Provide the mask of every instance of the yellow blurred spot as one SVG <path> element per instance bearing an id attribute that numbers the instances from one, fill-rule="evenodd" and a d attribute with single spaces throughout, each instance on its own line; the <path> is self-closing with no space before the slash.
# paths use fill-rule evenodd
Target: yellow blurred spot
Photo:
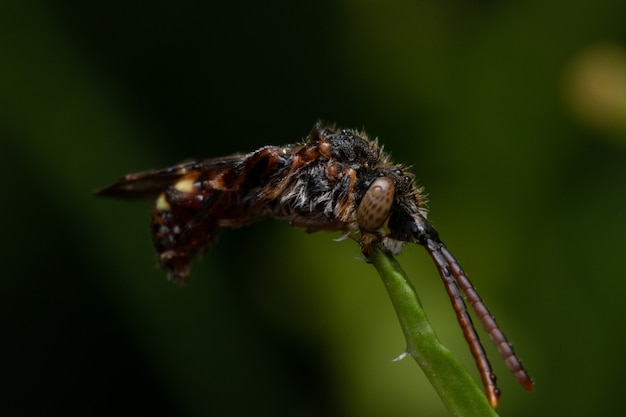
<path id="1" fill-rule="evenodd" d="M 601 130 L 619 134 L 622 138 L 626 139 L 626 53 L 621 46 L 606 43 L 589 47 L 579 53 L 571 63 L 566 76 L 566 99 L 569 106 L 577 118 L 589 125 Z"/>

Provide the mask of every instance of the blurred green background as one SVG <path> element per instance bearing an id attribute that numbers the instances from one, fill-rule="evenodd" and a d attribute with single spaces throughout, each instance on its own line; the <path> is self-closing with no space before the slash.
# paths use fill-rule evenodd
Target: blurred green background
<path id="1" fill-rule="evenodd" d="M 431 221 L 472 278 L 537 382 L 533 394 L 519 387 L 493 349 L 487 346 L 503 392 L 498 412 L 503 416 L 624 415 L 621 399 L 626 364 L 624 251 L 626 247 L 626 4 L 622 1 L 454 1 L 180 2 L 4 0 L 0 5 L 0 171 L 2 175 L 2 279 L 0 283 L 2 414 L 7 416 L 136 414 L 158 416 L 445 416 L 445 409 L 413 360 L 391 361 L 404 350 L 404 340 L 382 283 L 371 266 L 355 260 L 359 248 L 351 241 L 333 242 L 331 233 L 308 234 L 272 220 L 226 234 L 195 264 L 188 288 L 174 287 L 157 268 L 147 225 L 151 202 L 130 203 L 92 198 L 91 191 L 127 173 L 171 165 L 189 157 L 210 157 L 301 140 L 317 119 L 366 130 L 383 143 L 397 161 L 409 164 L 430 195 Z M 478 376 L 437 273 L 421 246 L 411 245 L 398 259 L 416 286 L 426 310 L 442 341 Z"/>

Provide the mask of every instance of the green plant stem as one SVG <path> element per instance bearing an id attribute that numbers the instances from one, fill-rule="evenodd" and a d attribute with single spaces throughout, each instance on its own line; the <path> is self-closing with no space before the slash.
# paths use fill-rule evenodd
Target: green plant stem
<path id="1" fill-rule="evenodd" d="M 382 278 L 396 312 L 407 343 L 406 353 L 413 357 L 428 378 L 452 416 L 481 416 L 497 416 L 496 412 L 490 406 L 485 395 L 461 363 L 439 340 L 427 319 L 415 290 L 397 261 L 391 256 L 375 248 L 371 254 L 370 259 Z"/>

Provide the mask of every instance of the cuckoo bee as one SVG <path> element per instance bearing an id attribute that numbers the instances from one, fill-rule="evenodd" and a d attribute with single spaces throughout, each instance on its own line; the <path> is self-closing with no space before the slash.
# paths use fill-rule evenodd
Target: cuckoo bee
<path id="1" fill-rule="evenodd" d="M 439 271 L 481 376 L 490 404 L 496 407 L 500 392 L 496 385 L 496 379 L 468 312 L 464 299 L 470 304 L 506 363 L 524 388 L 533 390 L 533 382 L 502 331 L 454 256 L 450 253 L 426 218 L 426 202 L 422 188 L 417 186 L 413 175 L 402 165 L 394 164 L 380 146 L 361 132 L 325 127 L 318 123 L 302 143 L 284 146 L 266 146 L 248 154 L 239 154 L 218 158 L 189 161 L 168 168 L 126 175 L 117 182 L 96 192 L 98 196 L 125 198 L 156 198 L 156 204 L 151 213 L 152 236 L 160 264 L 174 281 L 184 282 L 188 275 L 191 261 L 212 242 L 219 230 L 238 228 L 265 218 L 283 219 L 310 232 L 326 230 L 340 232 L 357 240 L 366 260 L 375 244 L 390 254 L 398 254 L 405 243 L 414 242 L 424 246 Z"/>

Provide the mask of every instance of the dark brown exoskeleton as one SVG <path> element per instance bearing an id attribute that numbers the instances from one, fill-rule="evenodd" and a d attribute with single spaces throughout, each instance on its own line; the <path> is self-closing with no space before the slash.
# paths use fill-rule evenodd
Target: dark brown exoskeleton
<path id="1" fill-rule="evenodd" d="M 524 388 L 532 391 L 533 383 L 505 336 L 464 272 L 426 219 L 425 199 L 412 174 L 403 166 L 394 164 L 378 145 L 363 134 L 352 130 L 336 130 L 317 124 L 303 143 L 283 147 L 266 146 L 252 153 L 198 161 L 190 161 L 165 169 L 127 175 L 113 185 L 97 191 L 97 195 L 124 198 L 157 198 L 156 207 L 151 211 L 153 240 L 162 266 L 173 280 L 181 283 L 188 276 L 190 263 L 215 237 L 221 229 L 238 228 L 264 218 L 284 219 L 311 232 L 324 230 L 343 232 L 359 241 L 361 250 L 366 258 L 370 255 L 373 245 L 378 245 L 385 251 L 397 255 L 406 242 L 415 242 L 424 246 L 437 266 L 479 370 L 490 404 L 496 407 L 500 392 L 496 385 L 496 379 L 468 312 L 463 297 L 468 301 L 509 368 Z"/>

